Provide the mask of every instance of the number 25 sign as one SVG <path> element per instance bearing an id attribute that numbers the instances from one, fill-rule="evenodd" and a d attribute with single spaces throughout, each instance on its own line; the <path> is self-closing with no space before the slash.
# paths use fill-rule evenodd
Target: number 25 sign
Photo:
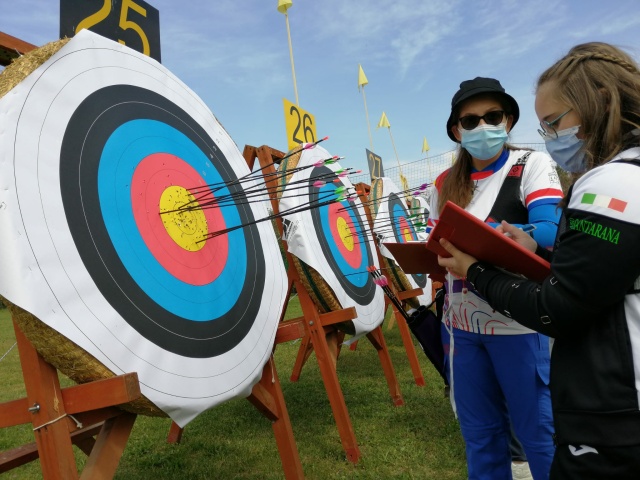
<path id="1" fill-rule="evenodd" d="M 123 44 L 155 59 L 161 62 L 160 46 L 159 11 L 142 0 L 60 0 L 60 37 L 72 37 L 81 30 L 86 28 L 105 37 Z"/>
<path id="2" fill-rule="evenodd" d="M 283 99 L 284 106 L 285 122 L 288 144 L 288 151 L 298 146 L 302 143 L 312 143 L 316 141 L 317 136 L 314 116 L 287 100 Z"/>

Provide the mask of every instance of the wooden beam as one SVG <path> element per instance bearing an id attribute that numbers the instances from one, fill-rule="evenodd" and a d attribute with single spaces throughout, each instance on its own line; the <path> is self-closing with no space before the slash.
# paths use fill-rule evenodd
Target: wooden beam
<path id="1" fill-rule="evenodd" d="M 31 415 L 28 410 L 29 406 L 26 398 L 22 398 L 17 400 L 7 402 L 0 404 L 0 428 L 4 428 L 23 424 L 31 422 Z"/>
<path id="2" fill-rule="evenodd" d="M 140 397 L 141 393 L 139 385 L 137 373 L 128 373 L 119 376 L 66 388 L 62 390 L 62 396 L 66 412 L 72 414 L 127 403 Z"/>
<path id="3" fill-rule="evenodd" d="M 0 31 L 0 65 L 8 65 L 14 59 L 38 47 L 29 43 Z"/>

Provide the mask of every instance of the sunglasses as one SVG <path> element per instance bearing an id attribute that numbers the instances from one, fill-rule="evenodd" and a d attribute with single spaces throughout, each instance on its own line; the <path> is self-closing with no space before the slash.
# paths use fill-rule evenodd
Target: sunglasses
<path id="1" fill-rule="evenodd" d="M 472 130 L 476 128 L 482 119 L 486 124 L 494 126 L 499 125 L 502 121 L 506 112 L 502 110 L 495 110 L 486 113 L 482 116 L 474 115 L 467 115 L 458 119 L 458 121 L 463 129 L 468 130 Z"/>

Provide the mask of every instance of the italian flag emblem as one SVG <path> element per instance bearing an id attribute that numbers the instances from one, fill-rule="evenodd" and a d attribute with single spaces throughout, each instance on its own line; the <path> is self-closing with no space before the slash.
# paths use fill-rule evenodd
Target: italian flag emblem
<path id="1" fill-rule="evenodd" d="M 598 194 L 586 193 L 582 195 L 581 203 L 584 204 L 594 205 L 610 209 L 620 212 L 624 212 L 627 205 L 625 201 L 604 195 Z"/>

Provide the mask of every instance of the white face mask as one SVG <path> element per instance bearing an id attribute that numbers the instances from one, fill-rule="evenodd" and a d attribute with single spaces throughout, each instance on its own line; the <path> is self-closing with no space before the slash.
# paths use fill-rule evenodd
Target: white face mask
<path id="1" fill-rule="evenodd" d="M 472 157 L 481 160 L 487 160 L 492 158 L 498 154 L 502 148 L 508 137 L 506 130 L 506 122 L 498 125 L 480 125 L 472 130 L 459 129 L 461 136 L 461 146 L 467 150 Z"/>

